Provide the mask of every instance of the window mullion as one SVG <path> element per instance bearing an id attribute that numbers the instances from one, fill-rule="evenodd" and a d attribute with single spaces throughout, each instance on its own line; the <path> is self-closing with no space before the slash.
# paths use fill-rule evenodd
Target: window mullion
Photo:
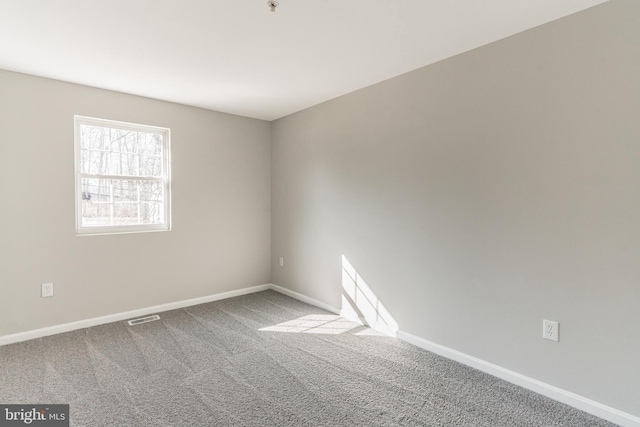
<path id="1" fill-rule="evenodd" d="M 162 177 L 147 177 L 141 176 L 119 175 L 102 175 L 96 174 L 78 173 L 82 178 L 112 180 L 120 180 L 143 181 L 166 182 L 166 178 Z"/>
<path id="2" fill-rule="evenodd" d="M 141 185 L 141 182 L 137 182 L 137 223 L 141 225 L 141 193 L 140 189 Z"/>
<path id="3" fill-rule="evenodd" d="M 114 225 L 115 205 L 114 201 L 113 188 L 113 180 L 109 180 L 110 184 L 109 189 L 110 187 L 110 225 Z"/>

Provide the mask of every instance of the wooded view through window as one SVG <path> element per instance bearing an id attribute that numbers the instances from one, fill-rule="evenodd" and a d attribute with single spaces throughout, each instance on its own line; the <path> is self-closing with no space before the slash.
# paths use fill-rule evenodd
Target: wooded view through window
<path id="1" fill-rule="evenodd" d="M 170 230 L 169 129 L 75 116 L 76 188 L 77 209 L 76 230 L 78 234 L 94 234 Z"/>

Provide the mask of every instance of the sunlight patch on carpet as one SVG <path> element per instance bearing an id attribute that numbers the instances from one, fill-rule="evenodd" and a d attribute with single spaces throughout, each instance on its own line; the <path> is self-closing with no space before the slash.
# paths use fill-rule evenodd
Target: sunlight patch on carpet
<path id="1" fill-rule="evenodd" d="M 337 315 L 332 315 L 312 314 L 271 326 L 258 329 L 261 331 L 295 333 L 324 334 L 336 335 L 347 332 L 360 326 Z"/>

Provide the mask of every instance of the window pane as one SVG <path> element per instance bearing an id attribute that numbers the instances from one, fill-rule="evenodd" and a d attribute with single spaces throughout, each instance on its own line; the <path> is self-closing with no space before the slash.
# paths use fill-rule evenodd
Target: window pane
<path id="1" fill-rule="evenodd" d="M 106 128 L 95 126 L 82 124 L 80 127 L 80 136 L 81 148 L 85 149 L 96 150 L 104 150 L 108 148 L 106 144 L 105 135 Z"/>
<path id="2" fill-rule="evenodd" d="M 163 135 L 122 129 L 87 125 L 80 125 L 81 133 L 81 161 L 80 169 L 82 173 L 101 175 L 119 175 L 160 177 L 163 173 Z"/>
<path id="3" fill-rule="evenodd" d="M 83 200 L 82 205 L 82 226 L 87 227 L 107 226 L 111 225 L 111 204 L 107 203 L 105 204 L 93 203 L 89 201 Z"/>
<path id="4" fill-rule="evenodd" d="M 164 213 L 162 203 L 145 202 L 141 204 L 141 223 L 146 224 L 164 224 Z"/>
<path id="5" fill-rule="evenodd" d="M 110 202 L 111 198 L 110 180 L 97 179 L 83 178 L 81 182 L 82 192 L 82 200 L 93 203 Z"/>
<path id="6" fill-rule="evenodd" d="M 141 181 L 140 200 L 142 201 L 163 202 L 163 194 L 164 190 L 163 183 L 154 181 Z"/>
<path id="7" fill-rule="evenodd" d="M 114 206 L 114 225 L 127 225 L 138 224 L 138 203 L 116 203 Z"/>
<path id="8" fill-rule="evenodd" d="M 82 178 L 81 182 L 82 192 L 82 226 L 89 227 L 146 224 L 164 224 L 164 187 L 162 182 L 117 179 L 107 180 L 109 179 Z"/>
<path id="9" fill-rule="evenodd" d="M 109 150 L 113 152 L 126 153 L 137 153 L 138 148 L 137 145 L 137 132 L 128 130 L 117 129 L 113 128 L 110 133 Z"/>
<path id="10" fill-rule="evenodd" d="M 121 175 L 138 176 L 138 155 L 136 154 L 112 152 L 109 157 L 110 162 L 108 174 L 113 175 Z"/>
<path id="11" fill-rule="evenodd" d="M 107 181 L 95 179 L 82 179 L 82 225 L 87 226 L 110 225 L 110 206 L 108 203 L 110 199 L 110 191 Z"/>
<path id="12" fill-rule="evenodd" d="M 142 155 L 140 161 L 140 176 L 145 176 L 158 177 L 162 176 L 162 157 L 158 156 L 148 156 Z"/>
<path id="13" fill-rule="evenodd" d="M 138 202 L 138 181 L 126 180 L 113 180 L 113 200 L 115 203 L 124 202 Z"/>
<path id="14" fill-rule="evenodd" d="M 81 224 L 86 227 L 90 227 L 111 225 L 111 205 L 110 201 L 111 197 L 110 181 L 99 179 L 89 179 L 83 178 L 81 182 L 82 212 Z"/>
<path id="15" fill-rule="evenodd" d="M 141 155 L 156 156 L 162 156 L 163 137 L 159 134 L 148 133 L 142 132 L 138 132 L 139 148 L 139 152 Z"/>
<path id="16" fill-rule="evenodd" d="M 108 173 L 108 167 L 107 163 L 108 159 L 108 153 L 103 151 L 87 150 L 81 150 L 81 172 L 89 174 L 104 174 Z"/>

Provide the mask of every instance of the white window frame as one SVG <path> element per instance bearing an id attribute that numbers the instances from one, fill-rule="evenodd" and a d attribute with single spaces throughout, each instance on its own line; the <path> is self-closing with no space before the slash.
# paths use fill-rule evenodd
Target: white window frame
<path id="1" fill-rule="evenodd" d="M 170 129 L 160 127 L 75 115 L 74 119 L 75 199 L 76 216 L 75 220 L 77 236 L 95 235 L 171 231 L 171 173 L 170 150 Z M 158 133 L 163 135 L 162 177 L 155 177 L 120 175 L 88 174 L 81 172 L 81 134 L 80 125 L 89 125 L 144 132 Z M 164 224 L 140 224 L 122 225 L 82 226 L 82 178 L 111 179 L 121 179 L 143 181 L 157 181 L 163 183 L 164 195 Z"/>

